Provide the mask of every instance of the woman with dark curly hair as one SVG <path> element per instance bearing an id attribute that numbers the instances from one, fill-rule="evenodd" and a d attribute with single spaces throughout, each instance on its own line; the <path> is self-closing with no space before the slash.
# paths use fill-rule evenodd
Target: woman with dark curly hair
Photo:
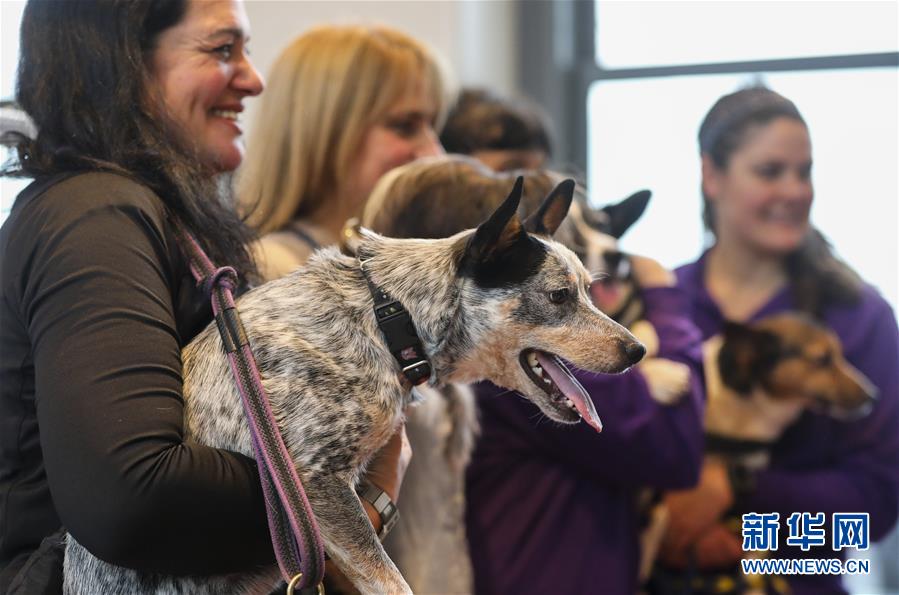
<path id="1" fill-rule="evenodd" d="M 18 164 L 4 172 L 35 178 L 18 197 L 0 235 L 0 593 L 61 593 L 62 536 L 66 530 L 93 554 L 110 563 L 149 572 L 199 575 L 242 571 L 275 562 L 256 463 L 248 457 L 184 440 L 181 349 L 213 319 L 209 300 L 196 285 L 175 237 L 176 221 L 193 233 L 214 262 L 234 266 L 245 284 L 256 274 L 248 246 L 253 237 L 233 210 L 226 176 L 244 160 L 241 114 L 245 99 L 260 94 L 264 83 L 248 58 L 249 23 L 241 0 L 144 0 L 76 1 L 30 0 L 23 15 L 17 101 L 37 126 L 36 138 L 18 138 Z"/>

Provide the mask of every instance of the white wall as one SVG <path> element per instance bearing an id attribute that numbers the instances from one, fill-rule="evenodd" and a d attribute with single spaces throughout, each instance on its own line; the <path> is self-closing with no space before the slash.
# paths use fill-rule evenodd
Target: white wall
<path id="1" fill-rule="evenodd" d="M 293 39 L 311 26 L 326 23 L 376 23 L 395 27 L 417 38 L 431 47 L 444 63 L 454 84 L 487 86 L 504 94 L 514 94 L 518 91 L 517 70 L 516 2 L 501 0 L 447 0 L 385 1 L 363 0 L 247 0 L 246 7 L 252 29 L 251 49 L 253 62 L 265 76 L 282 49 Z M 252 127 L 255 115 L 253 101 L 248 101 L 246 125 Z"/>

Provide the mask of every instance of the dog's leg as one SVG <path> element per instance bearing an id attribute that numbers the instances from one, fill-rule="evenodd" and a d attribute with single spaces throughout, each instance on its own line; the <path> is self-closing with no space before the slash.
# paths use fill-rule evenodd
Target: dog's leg
<path id="1" fill-rule="evenodd" d="M 662 358 L 651 358 L 638 363 L 637 368 L 643 375 L 646 380 L 651 396 L 659 403 L 665 405 L 671 405 L 679 401 L 689 388 L 690 368 L 685 364 Z"/>
<path id="2" fill-rule="evenodd" d="M 629 329 L 634 336 L 643 344 L 646 349 L 646 357 L 654 357 L 658 355 L 659 347 L 659 341 L 657 333 L 654 327 L 649 321 L 644 319 L 636 322 Z"/>
<path id="3" fill-rule="evenodd" d="M 412 591 L 384 550 L 357 496 L 349 484 L 337 477 L 320 476 L 308 481 L 307 494 L 319 524 L 328 554 L 350 581 L 358 588 L 362 595 L 405 594 L 411 595 Z"/>
<path id="4" fill-rule="evenodd" d="M 636 366 L 646 380 L 651 396 L 658 402 L 665 405 L 671 405 L 679 401 L 689 388 L 690 369 L 687 365 L 662 358 L 657 358 L 659 347 L 659 339 L 654 327 L 649 321 L 642 320 L 632 325 L 631 331 L 646 347 L 646 357 Z"/>
<path id="5" fill-rule="evenodd" d="M 640 536 L 641 547 L 638 574 L 638 584 L 642 587 L 649 579 L 656 561 L 661 544 L 668 527 L 669 516 L 667 507 L 660 503 L 653 507 L 650 513 L 647 527 L 642 532 Z"/>

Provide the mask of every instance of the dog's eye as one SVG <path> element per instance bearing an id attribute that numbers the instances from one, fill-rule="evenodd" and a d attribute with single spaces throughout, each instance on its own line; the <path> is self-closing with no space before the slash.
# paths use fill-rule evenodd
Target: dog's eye
<path id="1" fill-rule="evenodd" d="M 560 304 L 564 303 L 568 298 L 570 293 L 568 288 L 563 288 L 561 289 L 554 290 L 549 293 L 549 298 L 552 303 L 556 304 Z"/>

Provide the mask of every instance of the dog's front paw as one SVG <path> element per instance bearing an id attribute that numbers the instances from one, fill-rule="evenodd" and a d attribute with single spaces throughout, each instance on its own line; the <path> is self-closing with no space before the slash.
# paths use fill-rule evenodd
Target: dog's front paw
<path id="1" fill-rule="evenodd" d="M 651 358 L 657 356 L 659 349 L 659 340 L 658 335 L 653 325 L 648 320 L 642 319 L 633 324 L 629 329 L 634 336 L 643 344 L 646 349 L 646 358 Z"/>
<path id="2" fill-rule="evenodd" d="M 671 405 L 677 402 L 688 391 L 690 372 L 689 367 L 685 364 L 661 358 L 652 358 L 643 360 L 637 367 L 643 375 L 647 382 L 651 396 L 658 402 L 665 405 Z"/>

